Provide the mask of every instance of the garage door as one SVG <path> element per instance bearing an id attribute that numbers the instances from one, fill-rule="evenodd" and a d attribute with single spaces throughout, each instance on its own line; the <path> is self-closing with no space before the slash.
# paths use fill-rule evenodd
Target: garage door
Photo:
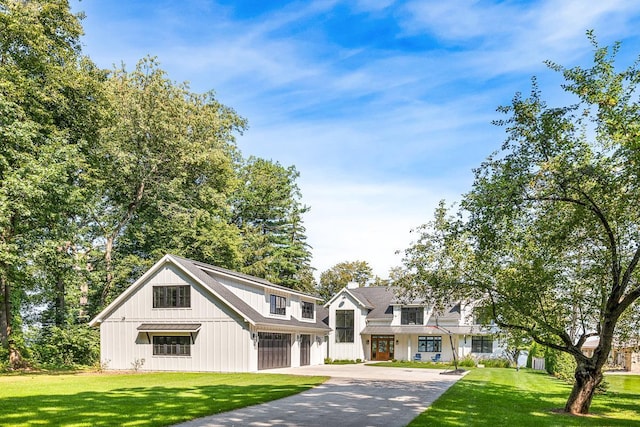
<path id="1" fill-rule="evenodd" d="M 258 370 L 286 367 L 291 367 L 291 334 L 274 333 L 260 332 L 258 336 Z"/>

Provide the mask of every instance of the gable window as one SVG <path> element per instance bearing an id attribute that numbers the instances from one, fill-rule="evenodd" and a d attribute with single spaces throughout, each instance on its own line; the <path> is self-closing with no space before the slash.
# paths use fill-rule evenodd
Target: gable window
<path id="1" fill-rule="evenodd" d="M 190 307 L 190 286 L 186 285 L 187 286 L 153 286 L 153 308 L 186 308 Z"/>
<path id="2" fill-rule="evenodd" d="M 314 304 L 309 302 L 303 301 L 302 302 L 302 318 L 309 319 L 313 319 L 314 317 Z"/>
<path id="3" fill-rule="evenodd" d="M 354 310 L 336 310 L 336 323 L 335 332 L 336 342 L 340 343 L 349 342 L 351 343 L 354 342 Z"/>
<path id="4" fill-rule="evenodd" d="M 492 337 L 488 336 L 473 336 L 472 339 L 472 350 L 471 348 L 472 353 L 493 353 L 493 341 Z"/>
<path id="5" fill-rule="evenodd" d="M 167 355 L 186 356 L 190 356 L 191 337 L 187 336 L 153 336 L 153 355 Z"/>
<path id="6" fill-rule="evenodd" d="M 418 352 L 441 352 L 442 346 L 442 337 L 438 336 L 418 336 Z"/>
<path id="7" fill-rule="evenodd" d="M 286 298 L 281 296 L 272 294 L 270 297 L 270 313 L 278 315 L 286 315 Z"/>
<path id="8" fill-rule="evenodd" d="M 403 307 L 401 313 L 401 325 L 423 325 L 424 311 L 422 307 Z"/>

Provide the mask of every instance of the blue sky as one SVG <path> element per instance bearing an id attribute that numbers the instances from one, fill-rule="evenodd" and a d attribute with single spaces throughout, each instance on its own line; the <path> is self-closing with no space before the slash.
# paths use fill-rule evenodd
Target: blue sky
<path id="1" fill-rule="evenodd" d="M 567 101 L 560 90 L 561 77 L 545 68 L 544 59 L 570 66 L 590 64 L 593 50 L 584 33 L 593 28 L 601 44 L 623 41 L 619 64 L 628 65 L 640 54 L 640 2 L 621 0 L 476 1 L 472 0 L 424 1 L 363 0 L 298 2 L 294 1 L 124 0 L 71 0 L 73 11 L 85 11 L 84 52 L 105 69 L 124 62 L 130 70 L 144 55 L 156 56 L 173 81 L 189 81 L 193 92 L 215 91 L 218 99 L 247 119 L 250 127 L 237 141 L 243 154 L 268 158 L 299 169 L 303 202 L 312 208 L 305 218 L 308 240 L 313 248 L 313 266 L 320 272 L 341 261 L 363 260 L 369 262 L 376 274 L 386 278 L 389 268 L 401 263 L 396 251 L 405 249 L 413 239 L 410 230 L 429 220 L 439 199 L 455 202 L 472 187 L 473 170 L 504 141 L 504 131 L 490 123 L 500 117 L 495 107 L 509 103 L 516 91 L 529 92 L 531 76 L 537 76 L 546 99 L 552 104 Z"/>

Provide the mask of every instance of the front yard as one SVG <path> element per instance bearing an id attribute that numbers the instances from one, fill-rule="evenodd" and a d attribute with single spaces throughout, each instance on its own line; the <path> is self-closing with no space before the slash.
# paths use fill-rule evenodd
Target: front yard
<path id="1" fill-rule="evenodd" d="M 72 427 L 89 426 L 165 426 L 200 417 L 273 400 L 305 391 L 325 381 L 328 377 L 312 377 L 266 374 L 165 373 L 105 374 L 18 375 L 0 376 L 0 426 L 68 426 Z"/>
<path id="2" fill-rule="evenodd" d="M 609 392 L 595 396 L 589 416 L 579 417 L 557 413 L 557 410 L 563 408 L 570 391 L 569 385 L 542 372 L 499 368 L 473 369 L 439 398 L 434 404 L 412 422 L 410 426 L 534 426 L 640 426 L 640 407 L 637 402 L 640 392 L 640 376 L 610 375 L 604 377 L 609 384 Z"/>

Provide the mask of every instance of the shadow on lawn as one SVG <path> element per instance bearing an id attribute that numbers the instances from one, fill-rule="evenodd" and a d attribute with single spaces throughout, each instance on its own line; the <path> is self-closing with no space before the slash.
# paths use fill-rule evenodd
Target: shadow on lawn
<path id="1" fill-rule="evenodd" d="M 476 379 L 469 379 L 458 383 L 444 394 L 443 399 L 448 403 L 442 408 L 436 404 L 412 422 L 410 426 L 429 425 L 452 426 L 612 426 L 623 426 L 640 425 L 638 421 L 618 416 L 614 411 L 626 411 L 638 413 L 637 395 L 622 393 L 595 396 L 591 414 L 587 416 L 574 416 L 556 411 L 563 408 L 571 389 L 569 385 L 547 390 L 526 391 L 514 386 L 498 384 Z"/>
<path id="2" fill-rule="evenodd" d="M 163 426 L 284 397 L 311 389 L 312 385 L 287 385 L 281 386 L 261 385 L 232 386 L 228 385 L 213 385 L 185 388 L 174 388 L 157 386 L 149 387 L 122 388 L 103 392 L 82 392 L 71 395 L 38 395 L 4 398 L 0 409 L 1 425 L 61 425 L 112 426 L 116 425 Z"/>

